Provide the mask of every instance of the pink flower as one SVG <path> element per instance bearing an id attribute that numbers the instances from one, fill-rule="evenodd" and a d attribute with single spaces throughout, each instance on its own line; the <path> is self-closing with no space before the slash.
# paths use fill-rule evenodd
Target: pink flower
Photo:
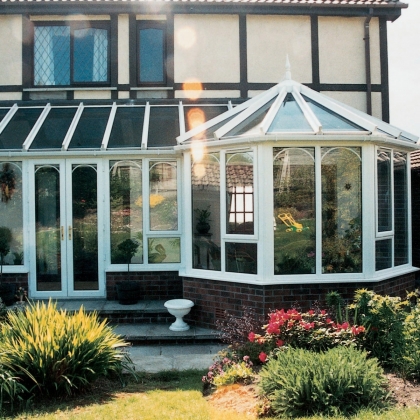
<path id="1" fill-rule="evenodd" d="M 245 355 L 244 357 L 243 355 L 243 360 L 246 362 L 251 358 L 247 355 Z"/>
<path id="2" fill-rule="evenodd" d="M 279 347 L 283 346 L 284 345 L 284 341 L 279 339 L 279 340 L 276 341 L 276 345 Z"/>
<path id="3" fill-rule="evenodd" d="M 267 333 L 272 334 L 280 334 L 280 330 L 278 324 L 276 323 L 270 323 L 267 328 Z"/>
<path id="4" fill-rule="evenodd" d="M 327 311 L 326 313 L 326 310 L 321 310 L 320 314 L 321 312 L 321 315 L 326 315 Z"/>
<path id="5" fill-rule="evenodd" d="M 248 335 L 248 339 L 250 342 L 254 342 L 255 340 L 255 334 L 254 332 L 250 332 Z"/>
<path id="6" fill-rule="evenodd" d="M 344 322 L 341 326 L 342 329 L 347 329 L 349 326 L 348 322 Z"/>
<path id="7" fill-rule="evenodd" d="M 312 316 L 313 314 L 314 316 L 314 310 L 310 310 L 309 309 L 308 314 Z"/>
<path id="8" fill-rule="evenodd" d="M 263 352 L 262 351 L 259 355 L 259 359 L 262 363 L 266 362 L 267 358 L 267 354 Z"/>

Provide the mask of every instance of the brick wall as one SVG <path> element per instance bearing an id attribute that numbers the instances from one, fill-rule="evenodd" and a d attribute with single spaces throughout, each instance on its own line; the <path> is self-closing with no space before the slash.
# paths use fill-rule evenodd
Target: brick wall
<path id="1" fill-rule="evenodd" d="M 179 298 L 183 298 L 182 281 L 177 272 L 130 272 L 129 276 L 125 271 L 120 273 L 106 273 L 106 292 L 107 300 L 115 300 L 117 299 L 115 287 L 116 283 L 129 280 L 138 282 L 140 285 L 140 300 L 165 300 Z"/>
<path id="2" fill-rule="evenodd" d="M 415 277 L 414 273 L 375 283 L 300 284 L 296 285 L 265 285 L 267 286 L 233 283 L 205 279 L 183 278 L 184 299 L 191 299 L 195 304 L 189 316 L 190 320 L 197 325 L 208 328 L 215 328 L 216 319 L 223 319 L 225 311 L 237 317 L 243 316 L 243 307 L 250 307 L 255 309 L 256 313 L 264 317 L 273 309 L 298 307 L 304 310 L 310 309 L 317 301 L 323 307 L 326 293 L 330 291 L 338 291 L 344 299 L 351 300 L 356 289 L 366 288 L 382 294 L 404 297 L 406 291 L 415 290 Z"/>
<path id="3" fill-rule="evenodd" d="M 16 284 L 16 288 L 22 287 L 26 290 L 28 290 L 28 274 L 26 273 L 21 273 L 17 274 L 13 273 L 3 273 L 2 276 L 1 282 L 4 283 L 9 283 Z"/>

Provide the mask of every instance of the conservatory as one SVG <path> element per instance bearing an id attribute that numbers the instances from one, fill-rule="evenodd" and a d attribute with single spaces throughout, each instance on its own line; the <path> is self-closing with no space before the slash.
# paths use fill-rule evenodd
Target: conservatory
<path id="1" fill-rule="evenodd" d="M 192 226 L 192 235 L 186 235 L 186 251 L 182 275 L 195 278 L 264 285 L 330 283 L 357 283 L 376 282 L 412 273 L 411 244 L 409 153 L 416 148 L 418 138 L 287 78 L 272 88 L 178 137 L 179 149 L 185 152 L 185 184 L 189 186 L 185 198 L 187 213 L 186 226 Z M 208 223 L 204 229 L 201 222 L 207 215 Z"/>
<path id="2" fill-rule="evenodd" d="M 31 298 L 112 297 L 115 276 L 126 272 L 173 275 L 156 293 L 159 298 L 184 297 L 195 301 L 197 318 L 213 312 L 209 325 L 217 318 L 216 310 L 249 301 L 266 306 L 268 293 L 281 290 L 284 297 L 290 290 L 286 285 L 345 284 L 377 284 L 390 280 L 399 282 L 402 288 L 414 280 L 411 252 L 409 153 L 417 148 L 418 138 L 291 80 L 290 73 L 284 81 L 246 101 L 142 101 L 39 103 L 0 104 L 0 241 L 7 242 L 7 251 L 1 255 L 3 275 L 28 287 Z M 127 261 L 121 253 L 120 243 L 132 238 L 138 245 L 134 256 Z"/>

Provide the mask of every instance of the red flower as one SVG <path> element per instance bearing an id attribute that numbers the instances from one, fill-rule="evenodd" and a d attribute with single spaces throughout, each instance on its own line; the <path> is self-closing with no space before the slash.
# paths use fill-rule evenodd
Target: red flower
<path id="1" fill-rule="evenodd" d="M 315 311 L 314 313 L 314 309 L 313 311 L 312 309 L 308 311 L 308 314 L 312 316 L 313 314 L 314 316 Z"/>
<path id="2" fill-rule="evenodd" d="M 348 322 L 344 322 L 341 326 L 342 329 L 347 329 L 349 326 Z"/>
<path id="3" fill-rule="evenodd" d="M 267 354 L 263 352 L 262 351 L 259 355 L 259 359 L 262 363 L 266 362 L 267 358 Z"/>
<path id="4" fill-rule="evenodd" d="M 280 332 L 279 327 L 277 323 L 270 323 L 267 328 L 267 333 L 272 334 L 280 334 Z"/>
<path id="5" fill-rule="evenodd" d="M 321 310 L 320 314 L 321 312 L 321 315 L 326 315 L 327 311 L 326 313 L 326 310 Z"/>
<path id="6" fill-rule="evenodd" d="M 279 347 L 283 346 L 284 345 L 284 341 L 279 339 L 279 340 L 276 341 L 276 345 Z"/>
<path id="7" fill-rule="evenodd" d="M 255 334 L 254 332 L 250 332 L 248 335 L 248 338 L 250 342 L 254 342 L 255 340 Z"/>

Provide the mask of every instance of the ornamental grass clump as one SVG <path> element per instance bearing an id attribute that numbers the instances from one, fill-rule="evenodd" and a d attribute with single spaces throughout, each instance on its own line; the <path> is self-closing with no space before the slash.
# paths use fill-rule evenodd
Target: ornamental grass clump
<path id="1" fill-rule="evenodd" d="M 386 386 L 387 382 L 382 370 L 379 366 L 376 359 L 367 359 L 367 353 L 351 347 L 339 347 L 318 353 L 302 349 L 289 349 L 278 351 L 276 357 L 270 359 L 260 372 L 260 392 L 268 401 L 271 411 L 276 415 L 281 415 L 287 417 L 308 416 L 317 414 L 326 415 L 353 415 L 363 408 L 381 408 L 387 406 L 388 392 Z"/>
<path id="2" fill-rule="evenodd" d="M 24 385 L 35 393 L 40 393 L 46 395 L 70 395 L 87 387 L 98 377 L 114 374 L 121 375 L 123 369 L 133 370 L 131 361 L 126 353 L 121 349 L 128 344 L 114 333 L 105 321 L 99 321 L 96 313 L 87 314 L 82 307 L 79 311 L 72 313 L 57 309 L 56 304 L 51 302 L 47 304 L 43 303 L 29 304 L 24 310 L 9 314 L 7 320 L 2 326 L 2 347 L 3 352 L 0 356 L 0 363 L 4 363 L 12 369 L 22 380 Z"/>

